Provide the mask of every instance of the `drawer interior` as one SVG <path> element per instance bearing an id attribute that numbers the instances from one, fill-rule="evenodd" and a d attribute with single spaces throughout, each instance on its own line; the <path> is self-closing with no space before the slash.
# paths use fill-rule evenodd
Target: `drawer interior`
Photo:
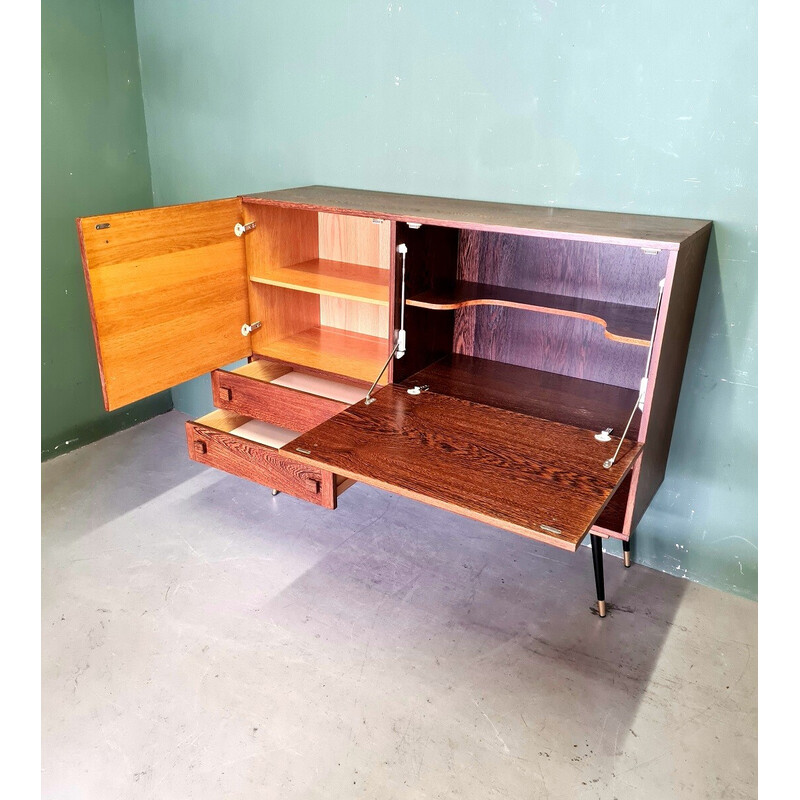
<path id="1" fill-rule="evenodd" d="M 333 400 L 350 405 L 363 400 L 366 394 L 366 388 L 301 371 L 288 364 L 264 359 L 258 359 L 235 369 L 231 373 L 262 382 Z"/>
<path id="2" fill-rule="evenodd" d="M 195 420 L 196 424 L 258 443 L 276 450 L 298 437 L 301 433 L 230 411 L 218 409 Z"/>

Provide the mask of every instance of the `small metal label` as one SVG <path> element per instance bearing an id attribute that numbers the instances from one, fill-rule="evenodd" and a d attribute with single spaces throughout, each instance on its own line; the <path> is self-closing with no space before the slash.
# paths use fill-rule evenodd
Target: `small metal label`
<path id="1" fill-rule="evenodd" d="M 105 222 L 107 223 L 101 223 L 96 225 L 96 230 L 102 230 L 106 229 L 110 227 L 110 222 Z"/>
<path id="2" fill-rule="evenodd" d="M 296 450 L 297 452 L 310 455 L 312 451 L 297 447 Z"/>
<path id="3" fill-rule="evenodd" d="M 547 525 L 540 524 L 540 528 L 544 531 L 558 535 L 559 535 L 563 532 L 561 530 Z"/>

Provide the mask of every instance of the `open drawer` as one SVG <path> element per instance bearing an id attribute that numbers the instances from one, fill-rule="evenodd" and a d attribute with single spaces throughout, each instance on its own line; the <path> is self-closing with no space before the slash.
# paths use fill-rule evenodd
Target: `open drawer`
<path id="1" fill-rule="evenodd" d="M 572 551 L 576 550 L 633 466 L 643 445 L 626 438 L 613 465 L 607 470 L 603 464 L 613 456 L 620 439 L 600 442 L 591 431 L 433 392 L 410 395 L 403 386 L 392 385 L 377 391 L 373 405 L 357 404 L 281 447 L 281 453 L 309 467 L 324 469 Z"/>
<path id="2" fill-rule="evenodd" d="M 305 432 L 342 411 L 365 397 L 367 389 L 298 370 L 289 364 L 265 359 L 258 359 L 231 371 L 217 370 L 211 373 L 214 406 L 249 416 L 296 432 Z"/>
<path id="3" fill-rule="evenodd" d="M 330 509 L 335 509 L 338 495 L 354 482 L 324 469 L 308 466 L 287 458 L 278 452 L 278 448 L 292 441 L 300 433 L 226 410 L 218 410 L 186 424 L 187 444 L 190 457 L 196 461 Z"/>

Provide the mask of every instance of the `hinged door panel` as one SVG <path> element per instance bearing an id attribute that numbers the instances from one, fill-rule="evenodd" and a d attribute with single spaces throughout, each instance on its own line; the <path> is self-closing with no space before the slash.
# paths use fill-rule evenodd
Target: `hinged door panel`
<path id="1" fill-rule="evenodd" d="M 112 410 L 251 354 L 249 339 L 241 334 L 242 324 L 249 322 L 246 263 L 243 239 L 234 234 L 234 225 L 243 221 L 239 198 L 77 219 L 78 229 L 106 409 Z"/>
<path id="2" fill-rule="evenodd" d="M 603 468 L 620 440 L 596 441 L 593 432 L 431 392 L 410 396 L 404 387 L 392 385 L 378 391 L 373 404 L 358 403 L 285 445 L 279 452 L 303 463 L 437 506 L 574 552 L 640 455 L 643 445 L 626 439 L 611 469 Z"/>

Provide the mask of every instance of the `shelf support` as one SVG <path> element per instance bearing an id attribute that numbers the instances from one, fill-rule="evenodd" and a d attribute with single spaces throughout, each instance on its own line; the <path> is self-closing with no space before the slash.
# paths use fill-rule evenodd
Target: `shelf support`
<path id="1" fill-rule="evenodd" d="M 397 332 L 397 340 L 388 358 L 368 391 L 364 400 L 365 405 L 372 404 L 375 400 L 372 394 L 378 382 L 388 367 L 394 357 L 401 358 L 406 354 L 406 332 L 404 326 L 405 302 L 406 262 L 406 257 L 408 250 L 406 244 L 402 243 L 396 247 L 397 253 L 401 255 L 402 261 L 401 286 L 400 326 Z"/>
<path id="2" fill-rule="evenodd" d="M 637 410 L 643 412 L 644 410 L 650 368 L 659 315 L 662 303 L 663 294 L 665 285 L 665 279 L 662 279 L 659 284 L 659 293 L 655 310 L 644 375 L 641 380 L 638 397 L 613 456 L 605 461 L 602 466 L 606 469 L 610 469 L 615 462 L 619 454 L 623 441 L 624 441 Z"/>

